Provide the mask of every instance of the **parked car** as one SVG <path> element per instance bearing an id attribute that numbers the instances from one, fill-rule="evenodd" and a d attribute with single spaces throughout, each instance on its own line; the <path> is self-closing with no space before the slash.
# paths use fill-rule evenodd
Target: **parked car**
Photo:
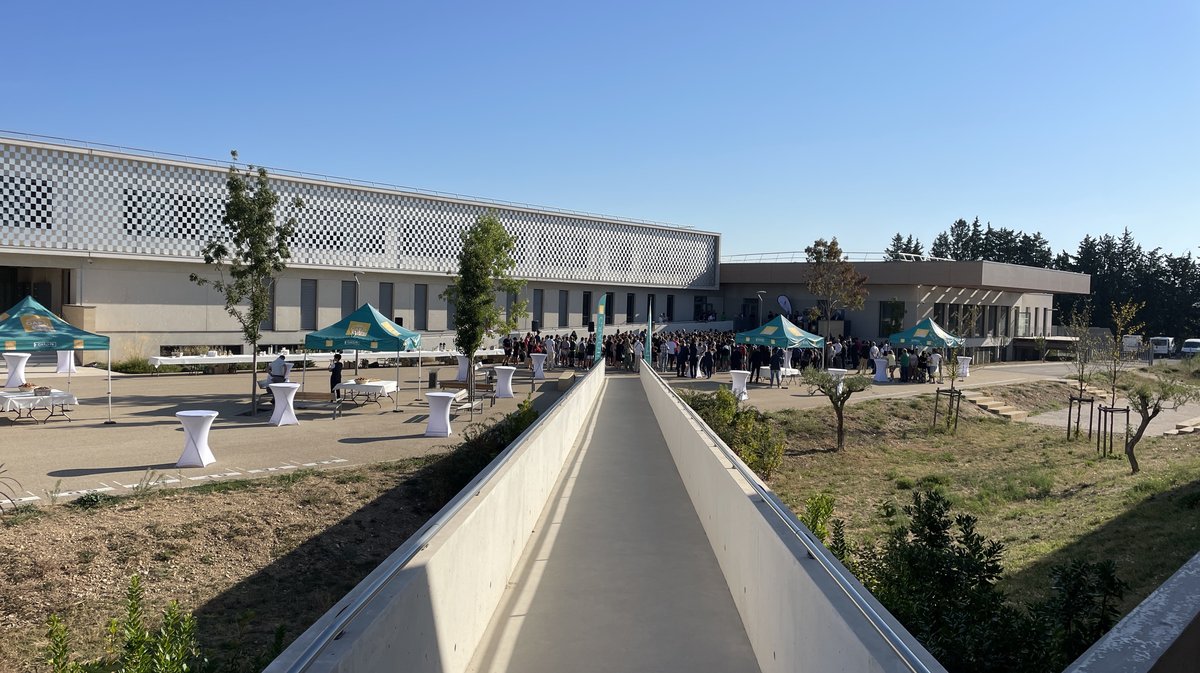
<path id="1" fill-rule="evenodd" d="M 1194 338 L 1185 340 L 1180 350 L 1181 356 L 1185 358 L 1200 355 L 1200 338 Z"/>
<path id="2" fill-rule="evenodd" d="M 1165 357 L 1169 357 L 1173 355 L 1175 351 L 1175 341 L 1173 337 L 1159 336 L 1155 336 L 1150 339 L 1154 358 Z"/>

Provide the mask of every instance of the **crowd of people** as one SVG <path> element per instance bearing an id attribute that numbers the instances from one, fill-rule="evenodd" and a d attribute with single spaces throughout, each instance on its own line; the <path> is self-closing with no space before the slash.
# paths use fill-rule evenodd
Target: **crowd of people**
<path id="1" fill-rule="evenodd" d="M 650 361 L 659 372 L 674 372 L 676 377 L 711 378 L 715 373 L 747 369 L 751 374 L 750 383 L 763 383 L 763 369 L 769 373 L 768 385 L 782 385 L 782 370 L 826 367 L 853 370 L 861 374 L 875 374 L 877 359 L 886 361 L 888 381 L 904 383 L 941 382 L 943 356 L 940 350 L 926 347 L 903 347 L 895 349 L 886 341 L 875 342 L 865 339 L 837 337 L 827 340 L 823 354 L 820 349 L 793 348 L 789 350 L 737 343 L 734 331 L 689 330 L 658 332 L 650 340 Z M 506 336 L 501 342 L 505 365 L 525 362 L 532 353 L 545 353 L 545 368 L 590 369 L 596 349 L 595 333 L 581 335 L 576 332 L 560 335 L 527 332 L 523 338 L 517 335 Z M 607 367 L 637 372 L 645 358 L 646 330 L 618 331 L 602 338 L 601 351 Z"/>

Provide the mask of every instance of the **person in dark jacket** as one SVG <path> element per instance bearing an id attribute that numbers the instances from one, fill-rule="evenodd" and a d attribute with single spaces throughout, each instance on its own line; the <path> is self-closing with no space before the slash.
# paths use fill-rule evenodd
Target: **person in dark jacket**
<path id="1" fill-rule="evenodd" d="M 777 385 L 781 388 L 781 371 L 783 364 L 783 351 L 779 348 L 775 348 L 772 354 L 769 362 L 770 374 L 770 380 L 769 387 L 773 385 Z"/>
<path id="2" fill-rule="evenodd" d="M 334 355 L 333 360 L 329 366 L 330 372 L 330 385 L 331 393 L 336 393 L 335 387 L 342 382 L 342 374 L 343 368 L 342 355 L 339 353 Z"/>

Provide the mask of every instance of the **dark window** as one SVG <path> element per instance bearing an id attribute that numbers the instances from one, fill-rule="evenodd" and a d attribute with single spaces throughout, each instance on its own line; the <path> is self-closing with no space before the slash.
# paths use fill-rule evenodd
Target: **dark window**
<path id="1" fill-rule="evenodd" d="M 674 304 L 674 295 L 668 294 L 666 297 L 666 321 L 674 321 L 675 317 Z"/>
<path id="2" fill-rule="evenodd" d="M 354 312 L 358 307 L 358 298 L 357 293 L 358 285 L 357 281 L 341 281 L 341 309 L 343 318 Z"/>
<path id="3" fill-rule="evenodd" d="M 532 301 L 532 320 L 536 321 L 540 327 L 544 327 L 544 290 L 540 289 L 534 289 Z"/>
<path id="4" fill-rule="evenodd" d="M 635 293 L 627 293 L 626 302 L 626 323 L 632 323 L 636 322 L 636 297 Z"/>
<path id="5" fill-rule="evenodd" d="M 300 314 L 300 328 L 303 330 L 317 330 L 317 315 L 318 281 L 314 279 L 301 279 Z"/>
<path id="6" fill-rule="evenodd" d="M 592 308 L 591 304 L 592 298 L 592 293 L 589 291 L 583 291 L 582 294 L 581 310 L 582 324 L 586 325 L 588 323 L 592 321 Z"/>
<path id="7" fill-rule="evenodd" d="M 514 306 L 517 300 L 517 294 L 514 292 L 507 292 L 505 298 L 505 321 L 512 321 Z"/>
<path id="8" fill-rule="evenodd" d="M 451 330 L 456 329 L 456 324 L 455 305 L 453 299 L 447 297 L 446 318 L 446 329 Z"/>
<path id="9" fill-rule="evenodd" d="M 611 292 L 606 293 L 605 312 L 605 320 L 606 324 L 616 324 L 617 309 L 615 303 L 615 293 Z"/>
<path id="10" fill-rule="evenodd" d="M 428 292 L 428 284 L 414 284 L 414 314 L 413 329 L 419 331 L 428 330 L 428 312 L 427 308 Z"/>
<path id="11" fill-rule="evenodd" d="M 560 290 L 558 296 L 559 296 L 558 307 L 558 327 L 568 327 L 569 323 L 569 305 L 568 307 L 569 293 L 567 290 Z"/>
<path id="12" fill-rule="evenodd" d="M 903 330 L 903 321 L 905 314 L 905 305 L 903 301 L 881 301 L 879 304 L 879 337 L 886 337 Z"/>
<path id="13" fill-rule="evenodd" d="M 394 318 L 394 284 L 390 282 L 381 282 L 379 285 L 379 303 L 377 308 L 381 314 L 389 319 Z"/>

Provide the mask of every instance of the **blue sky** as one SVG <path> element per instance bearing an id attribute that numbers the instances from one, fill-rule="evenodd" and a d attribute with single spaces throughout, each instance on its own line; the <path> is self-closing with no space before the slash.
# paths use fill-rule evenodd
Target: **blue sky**
<path id="1" fill-rule="evenodd" d="M 1130 229 L 1144 246 L 1197 253 L 1200 206 L 1200 2 L 1170 2 L 890 2 L 320 3 L 294 2 L 19 3 L 5 9 L 0 128 L 215 158 L 234 148 L 253 163 L 464 194 L 685 225 L 723 233 L 723 253 L 799 250 L 818 237 L 837 236 L 848 251 L 880 251 L 897 231 L 929 241 L 958 217 L 1044 234 L 1055 249 L 1074 249 L 1081 237 Z"/>

